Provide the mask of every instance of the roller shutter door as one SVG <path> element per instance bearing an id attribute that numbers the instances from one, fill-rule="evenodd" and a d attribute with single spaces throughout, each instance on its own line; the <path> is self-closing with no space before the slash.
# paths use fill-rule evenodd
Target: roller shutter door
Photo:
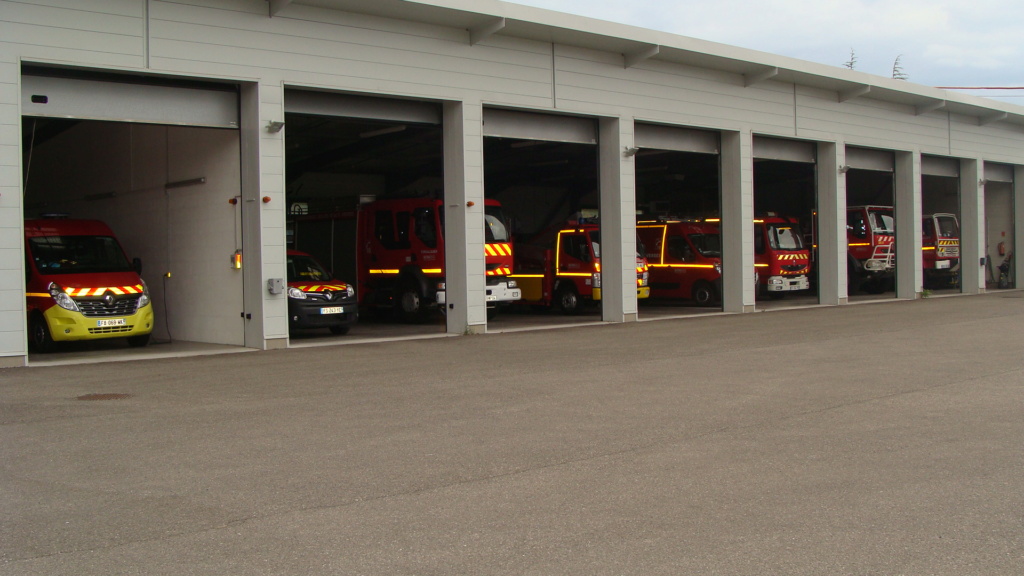
<path id="1" fill-rule="evenodd" d="M 893 173 L 895 170 L 895 154 L 891 151 L 872 149 L 866 148 L 846 147 L 846 165 L 853 169 L 876 171 Z"/>
<path id="2" fill-rule="evenodd" d="M 718 155 L 720 149 L 718 132 L 659 125 L 638 123 L 635 127 L 634 142 L 637 147 L 650 149 L 712 154 Z"/>
<path id="3" fill-rule="evenodd" d="M 764 160 L 775 160 L 806 163 L 816 163 L 816 145 L 812 142 L 755 136 L 753 140 L 753 155 L 755 159 Z"/>
<path id="4" fill-rule="evenodd" d="M 498 109 L 485 109 L 483 115 L 483 136 L 518 139 L 587 144 L 597 144 L 597 126 L 594 119 Z"/>
<path id="5" fill-rule="evenodd" d="M 441 123 L 442 115 L 440 105 L 436 103 L 410 100 L 370 97 L 364 96 L 300 90 L 285 90 L 285 113 L 291 113 L 324 116 L 393 121 L 403 123 L 426 124 L 436 125 Z"/>

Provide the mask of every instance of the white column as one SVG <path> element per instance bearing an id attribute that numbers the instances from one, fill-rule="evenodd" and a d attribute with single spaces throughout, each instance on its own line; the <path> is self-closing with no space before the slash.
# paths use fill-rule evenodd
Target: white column
<path id="1" fill-rule="evenodd" d="M 624 155 L 625 148 L 633 146 L 634 125 L 631 118 L 602 118 L 599 123 L 600 204 L 602 301 L 602 319 L 607 322 L 635 321 L 637 317 L 636 278 L 635 186 L 634 157 Z"/>
<path id="2" fill-rule="evenodd" d="M 722 132 L 721 159 L 721 201 L 722 219 L 721 228 L 723 248 L 723 309 L 728 312 L 754 312 L 755 296 L 753 242 L 754 197 L 753 192 L 753 136 L 751 131 Z"/>
<path id="3" fill-rule="evenodd" d="M 983 171 L 984 162 L 980 159 L 960 159 L 960 192 L 961 212 L 960 217 L 961 239 L 960 243 L 961 257 L 961 280 L 962 292 L 966 294 L 976 294 L 985 292 L 985 268 L 981 258 L 985 255 L 985 228 Z"/>
<path id="4" fill-rule="evenodd" d="M 285 128 L 277 132 L 270 132 L 265 127 L 270 121 L 284 121 L 284 87 L 279 81 L 265 82 L 243 85 L 241 93 L 241 193 L 244 299 L 244 313 L 249 317 L 245 322 L 245 345 L 252 348 L 273 349 L 286 347 L 288 342 L 287 294 L 270 294 L 265 285 L 270 278 L 286 278 L 286 202 L 284 165 L 285 157 Z"/>
<path id="5" fill-rule="evenodd" d="M 1014 169 L 1014 176 L 1012 194 L 1012 199 L 1014 216 L 1013 221 L 1013 255 L 1011 259 L 1011 277 L 1014 287 L 1023 286 L 1018 279 L 1017 271 L 1021 269 L 1017 262 L 1019 258 L 1024 257 L 1024 232 L 1021 228 L 1021 223 L 1024 223 L 1024 166 L 1018 164 Z"/>
<path id="6" fill-rule="evenodd" d="M 845 172 L 840 174 L 840 167 L 845 166 L 845 145 L 842 141 L 834 143 L 822 142 L 818 144 L 817 155 L 817 219 L 815 224 L 817 248 L 815 261 L 820 304 L 832 305 L 846 304 L 848 299 L 846 211 L 847 200 Z"/>
<path id="7" fill-rule="evenodd" d="M 486 331 L 484 201 L 483 166 L 482 105 L 478 103 L 448 102 L 443 107 L 445 243 L 445 265 L 447 332 L 451 334 L 482 333 Z"/>
<path id="8" fill-rule="evenodd" d="M 918 152 L 897 152 L 895 158 L 895 173 L 894 177 L 895 191 L 896 245 L 896 294 L 899 299 L 915 299 L 920 297 L 923 285 L 922 232 L 922 188 L 921 157 Z"/>
<path id="9" fill-rule="evenodd" d="M 21 91 L 20 82 L 20 68 L 16 58 L 8 54 L 0 56 L 0 238 L 4 239 L 0 255 L 0 368 L 26 365 L 27 357 L 27 321 L 25 287 L 24 252 L 21 125 L 19 97 Z"/>

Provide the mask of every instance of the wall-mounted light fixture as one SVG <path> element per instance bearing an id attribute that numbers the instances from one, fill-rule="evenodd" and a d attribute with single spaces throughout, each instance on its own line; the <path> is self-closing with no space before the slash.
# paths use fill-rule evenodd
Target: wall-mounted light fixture
<path id="1" fill-rule="evenodd" d="M 623 150 L 623 157 L 630 157 L 634 156 L 639 152 L 640 148 L 634 147 L 625 146 Z"/>
<path id="2" fill-rule="evenodd" d="M 979 179 L 979 186 L 985 186 L 987 183 L 987 179 L 983 178 L 981 179 Z"/>
<path id="3" fill-rule="evenodd" d="M 285 125 L 285 122 L 281 121 L 269 121 L 265 127 L 268 133 L 277 133 L 281 131 Z"/>
<path id="4" fill-rule="evenodd" d="M 849 172 L 850 168 L 850 166 L 846 165 L 843 165 L 839 166 L 838 171 L 841 174 L 845 174 Z"/>

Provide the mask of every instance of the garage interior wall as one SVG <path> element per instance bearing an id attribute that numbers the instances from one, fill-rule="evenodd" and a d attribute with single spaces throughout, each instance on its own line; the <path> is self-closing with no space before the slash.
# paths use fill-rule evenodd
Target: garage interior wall
<path id="1" fill-rule="evenodd" d="M 241 246 L 240 205 L 231 205 L 228 200 L 239 195 L 240 181 L 238 130 L 105 122 L 82 122 L 46 144 L 46 154 L 34 154 L 26 196 L 28 216 L 50 211 L 105 221 L 114 230 L 130 258 L 139 257 L 143 263 L 143 277 L 153 297 L 156 322 L 153 338 L 235 345 L 243 345 L 241 272 L 231 268 L 231 255 Z"/>
<path id="2" fill-rule="evenodd" d="M 985 187 L 984 185 L 986 255 L 987 261 L 985 282 L 990 285 L 997 283 L 999 272 L 998 267 L 1004 260 L 1008 253 L 1015 251 L 1016 238 L 1014 216 L 1015 211 L 1014 194 L 1014 171 L 1012 166 L 987 163 L 985 167 Z M 1011 278 L 1014 278 L 1013 272 L 1015 267 L 1011 256 Z"/>

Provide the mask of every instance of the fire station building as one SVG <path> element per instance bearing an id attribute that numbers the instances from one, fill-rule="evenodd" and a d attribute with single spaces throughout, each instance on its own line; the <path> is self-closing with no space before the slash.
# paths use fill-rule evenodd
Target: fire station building
<path id="1" fill-rule="evenodd" d="M 616 323 L 643 320 L 646 312 L 637 297 L 637 215 L 721 221 L 720 311 L 741 314 L 759 308 L 753 221 L 765 212 L 790 216 L 814 254 L 813 304 L 843 306 L 858 297 L 849 277 L 849 206 L 893 206 L 895 271 L 887 297 L 911 301 L 927 293 L 922 217 L 933 213 L 955 214 L 960 227 L 955 292 L 975 295 L 993 286 L 993 266 L 1024 249 L 1024 236 L 1014 229 L 1024 214 L 1024 107 L 877 76 L 650 30 L 488 0 L 0 0 L 0 367 L 29 364 L 24 221 L 50 212 L 103 220 L 115 231 L 129 257 L 139 257 L 156 316 L 154 336 L 253 349 L 273 349 L 291 346 L 287 291 L 281 291 L 289 248 L 311 252 L 339 277 L 355 275 L 354 211 L 368 199 L 409 196 L 442 198 L 446 303 L 443 334 L 486 333 L 489 321 L 485 281 L 484 201 L 499 199 L 518 238 L 538 234 L 572 215 L 599 214 L 602 299 L 598 321 Z"/>

